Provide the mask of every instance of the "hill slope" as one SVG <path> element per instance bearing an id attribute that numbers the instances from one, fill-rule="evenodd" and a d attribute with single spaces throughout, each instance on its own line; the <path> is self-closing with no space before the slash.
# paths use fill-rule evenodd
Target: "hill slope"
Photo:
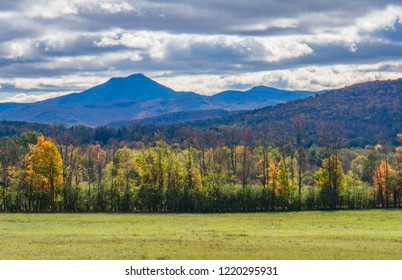
<path id="1" fill-rule="evenodd" d="M 395 139 L 397 133 L 402 133 L 402 79 L 390 81 L 380 81 L 358 84 L 311 97 L 282 104 L 210 121 L 198 122 L 197 126 L 212 126 L 247 125 L 255 128 L 263 125 L 263 126 L 275 128 L 279 125 L 290 125 L 291 120 L 302 117 L 307 125 L 310 135 L 316 135 L 319 124 L 335 124 L 342 128 L 348 138 L 357 140 L 361 138 L 377 140 L 386 139 Z"/>

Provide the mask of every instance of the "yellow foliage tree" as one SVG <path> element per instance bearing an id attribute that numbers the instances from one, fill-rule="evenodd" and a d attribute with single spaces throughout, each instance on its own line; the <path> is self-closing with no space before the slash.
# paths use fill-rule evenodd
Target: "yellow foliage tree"
<path id="1" fill-rule="evenodd" d="M 63 180 L 62 175 L 62 158 L 56 146 L 52 140 L 46 140 L 43 136 L 39 136 L 37 144 L 28 146 L 30 150 L 28 159 L 29 163 L 27 173 L 27 177 L 29 182 L 35 191 L 41 193 L 50 193 L 52 209 L 55 210 L 55 205 L 57 190 Z"/>

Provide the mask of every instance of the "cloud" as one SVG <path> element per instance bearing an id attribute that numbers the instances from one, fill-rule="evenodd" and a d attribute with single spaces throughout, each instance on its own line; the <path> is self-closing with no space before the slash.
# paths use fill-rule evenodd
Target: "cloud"
<path id="1" fill-rule="evenodd" d="M 189 91 L 193 90 L 206 95 L 211 95 L 227 89 L 246 89 L 260 85 L 272 86 L 283 89 L 298 90 L 308 90 L 317 91 L 338 88 L 362 82 L 369 81 L 392 79 L 401 78 L 400 73 L 402 70 L 402 60 L 362 65 L 337 64 L 330 66 L 310 66 L 291 69 L 274 70 L 270 71 L 246 72 L 241 75 L 234 74 L 218 75 L 186 75 L 170 77 L 169 74 L 153 77 L 159 82 L 179 91 Z"/>
<path id="2" fill-rule="evenodd" d="M 6 0 L 0 3 L 0 83 L 15 86 L 12 92 L 18 100 L 36 99 L 33 95 L 47 96 L 80 91 L 104 81 L 113 76 L 126 76 L 140 71 L 163 82 L 176 89 L 191 90 L 207 94 L 238 86 L 243 88 L 254 85 L 263 84 L 274 86 L 315 90 L 341 86 L 370 79 L 398 77 L 400 72 L 402 33 L 402 4 L 397 0 L 376 1 L 372 0 L 306 1 L 254 0 L 249 1 L 233 0 L 206 0 L 202 1 L 182 0 L 163 1 L 159 0 L 57 0 L 53 1 L 37 0 L 14 1 Z"/>
<path id="3" fill-rule="evenodd" d="M 137 10 L 131 5 L 128 2 L 116 0 L 99 0 L 71 0 L 67 1 L 63 0 L 59 0 L 47 1 L 41 0 L 39 1 L 25 1 L 27 4 L 27 12 L 25 16 L 35 18 L 37 17 L 47 19 L 53 19 L 66 16 L 73 16 L 86 13 L 112 14 L 123 13 L 127 13 Z"/>
<path id="4" fill-rule="evenodd" d="M 9 97 L 7 97 L 1 100 L 0 103 L 14 102 L 19 103 L 32 103 L 44 100 L 51 98 L 58 97 L 69 93 L 59 92 L 54 92 L 56 93 L 52 93 L 37 95 L 31 95 L 24 93 L 19 93 Z"/>

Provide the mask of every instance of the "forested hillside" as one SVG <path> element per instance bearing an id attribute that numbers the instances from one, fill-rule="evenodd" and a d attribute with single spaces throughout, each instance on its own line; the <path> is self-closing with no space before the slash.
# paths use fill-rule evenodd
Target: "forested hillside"
<path id="1" fill-rule="evenodd" d="M 258 130 L 262 128 L 269 129 L 288 125 L 290 121 L 299 118 L 303 118 L 306 126 L 307 132 L 311 139 L 317 139 L 319 127 L 326 123 L 337 126 L 343 130 L 346 138 L 356 145 L 373 144 L 379 141 L 393 141 L 396 134 L 402 131 L 402 79 L 390 81 L 378 81 L 359 84 L 328 92 L 315 96 L 244 113 L 197 123 L 201 127 L 220 126 L 249 126 Z"/>

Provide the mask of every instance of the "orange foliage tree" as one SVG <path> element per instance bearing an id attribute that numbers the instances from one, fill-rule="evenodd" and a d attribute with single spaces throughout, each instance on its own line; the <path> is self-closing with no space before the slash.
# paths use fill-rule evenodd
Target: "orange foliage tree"
<path id="1" fill-rule="evenodd" d="M 387 160 L 383 159 L 375 171 L 373 178 L 374 190 L 374 196 L 376 197 L 377 203 L 381 204 L 382 207 L 390 207 L 390 195 L 392 191 L 392 184 L 391 180 L 393 171 Z"/>
<path id="2" fill-rule="evenodd" d="M 43 136 L 39 136 L 37 144 L 29 146 L 29 152 L 28 161 L 29 163 L 27 173 L 27 178 L 34 191 L 41 195 L 46 194 L 50 195 L 52 210 L 55 211 L 55 206 L 57 191 L 63 180 L 62 175 L 62 158 L 56 146 L 52 140 L 46 140 Z M 42 200 L 39 204 L 44 204 Z M 45 210 L 41 205 L 41 210 Z"/>

